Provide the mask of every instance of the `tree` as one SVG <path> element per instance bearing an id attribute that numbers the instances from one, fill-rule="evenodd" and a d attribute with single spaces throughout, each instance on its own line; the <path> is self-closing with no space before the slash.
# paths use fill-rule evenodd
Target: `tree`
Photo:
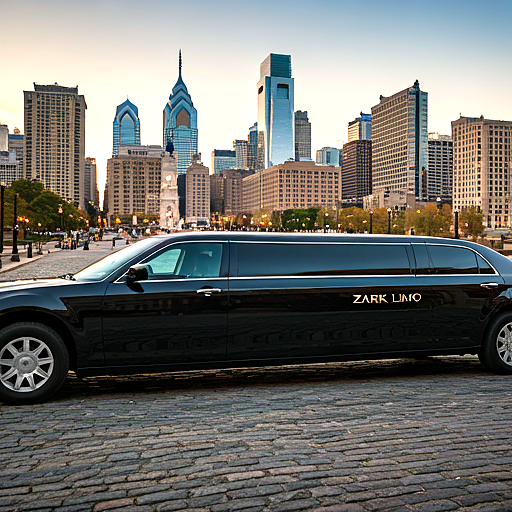
<path id="1" fill-rule="evenodd" d="M 466 208 L 461 211 L 459 215 L 459 224 L 460 228 L 465 236 L 471 236 L 473 240 L 474 240 L 484 232 L 483 217 L 484 219 L 483 213 L 479 212 L 476 207 L 472 206 L 473 207 Z"/>
<path id="2" fill-rule="evenodd" d="M 435 203 L 429 203 L 422 210 L 410 211 L 407 212 L 406 223 L 407 230 L 414 229 L 416 235 L 431 236 L 447 236 L 450 231 L 450 227 L 452 219 L 451 207 L 445 203 L 440 210 Z"/>
<path id="3" fill-rule="evenodd" d="M 30 203 L 38 196 L 43 192 L 44 188 L 43 183 L 37 181 L 33 181 L 25 179 L 21 179 L 13 182 L 10 187 L 13 191 L 18 193 L 20 198 L 26 201 L 26 203 Z"/>

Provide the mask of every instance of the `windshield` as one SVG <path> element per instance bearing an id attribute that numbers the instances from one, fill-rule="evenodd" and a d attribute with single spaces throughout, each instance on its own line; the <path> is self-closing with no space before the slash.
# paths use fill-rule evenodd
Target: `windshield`
<path id="1" fill-rule="evenodd" d="M 147 249 L 155 245 L 161 241 L 153 238 L 148 238 L 108 255 L 77 273 L 73 277 L 79 281 L 97 281 L 103 279 L 135 257 L 139 254 L 141 254 Z"/>

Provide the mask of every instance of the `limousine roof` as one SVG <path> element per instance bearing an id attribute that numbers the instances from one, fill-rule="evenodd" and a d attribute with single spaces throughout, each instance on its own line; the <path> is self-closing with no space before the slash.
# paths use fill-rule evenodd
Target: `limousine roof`
<path id="1" fill-rule="evenodd" d="M 508 275 L 512 277 L 512 261 L 508 258 L 491 249 L 480 244 L 465 240 L 423 236 L 375 234 L 300 233 L 259 232 L 231 231 L 186 231 L 167 235 L 158 235 L 153 238 L 164 240 L 172 239 L 177 241 L 198 240 L 209 240 L 249 242 L 265 241 L 280 242 L 289 242 L 330 243 L 339 242 L 365 244 L 378 243 L 386 243 L 419 244 L 423 243 L 441 245 L 453 245 L 471 248 L 479 253 L 486 259 L 503 275 Z"/>
<path id="2" fill-rule="evenodd" d="M 194 240 L 201 239 L 229 241 L 259 241 L 288 242 L 308 242 L 327 243 L 332 242 L 365 243 L 423 243 L 456 245 L 470 247 L 478 251 L 488 249 L 484 246 L 465 240 L 423 236 L 401 235 L 373 234 L 321 233 L 294 233 L 272 232 L 232 231 L 184 231 L 168 235 L 158 235 L 153 238 L 162 239 L 167 239 L 171 238 L 183 240 L 188 239 Z M 496 254 L 495 250 L 488 250 Z"/>

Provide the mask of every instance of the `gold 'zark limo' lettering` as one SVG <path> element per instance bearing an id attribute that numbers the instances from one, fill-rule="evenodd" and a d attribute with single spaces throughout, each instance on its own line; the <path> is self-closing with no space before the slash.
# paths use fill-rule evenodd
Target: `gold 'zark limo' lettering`
<path id="1" fill-rule="evenodd" d="M 353 302 L 355 304 L 363 304 L 365 303 L 370 304 L 393 303 L 418 302 L 421 300 L 421 294 L 417 293 L 405 294 L 400 293 L 398 294 L 390 294 L 360 295 L 353 294 L 354 299 Z"/>

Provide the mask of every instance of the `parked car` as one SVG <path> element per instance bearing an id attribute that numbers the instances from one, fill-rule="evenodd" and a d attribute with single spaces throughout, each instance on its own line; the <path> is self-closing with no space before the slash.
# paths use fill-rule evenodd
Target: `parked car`
<path id="1" fill-rule="evenodd" d="M 0 283 L 0 400 L 6 403 L 27 403 L 45 399 L 61 386 L 70 368 L 80 376 L 191 369 L 427 356 L 445 354 L 478 354 L 484 365 L 494 372 L 512 373 L 512 261 L 491 249 L 466 241 L 412 236 L 203 232 L 191 232 L 146 238 L 108 256 L 72 276 L 45 279 Z"/>

